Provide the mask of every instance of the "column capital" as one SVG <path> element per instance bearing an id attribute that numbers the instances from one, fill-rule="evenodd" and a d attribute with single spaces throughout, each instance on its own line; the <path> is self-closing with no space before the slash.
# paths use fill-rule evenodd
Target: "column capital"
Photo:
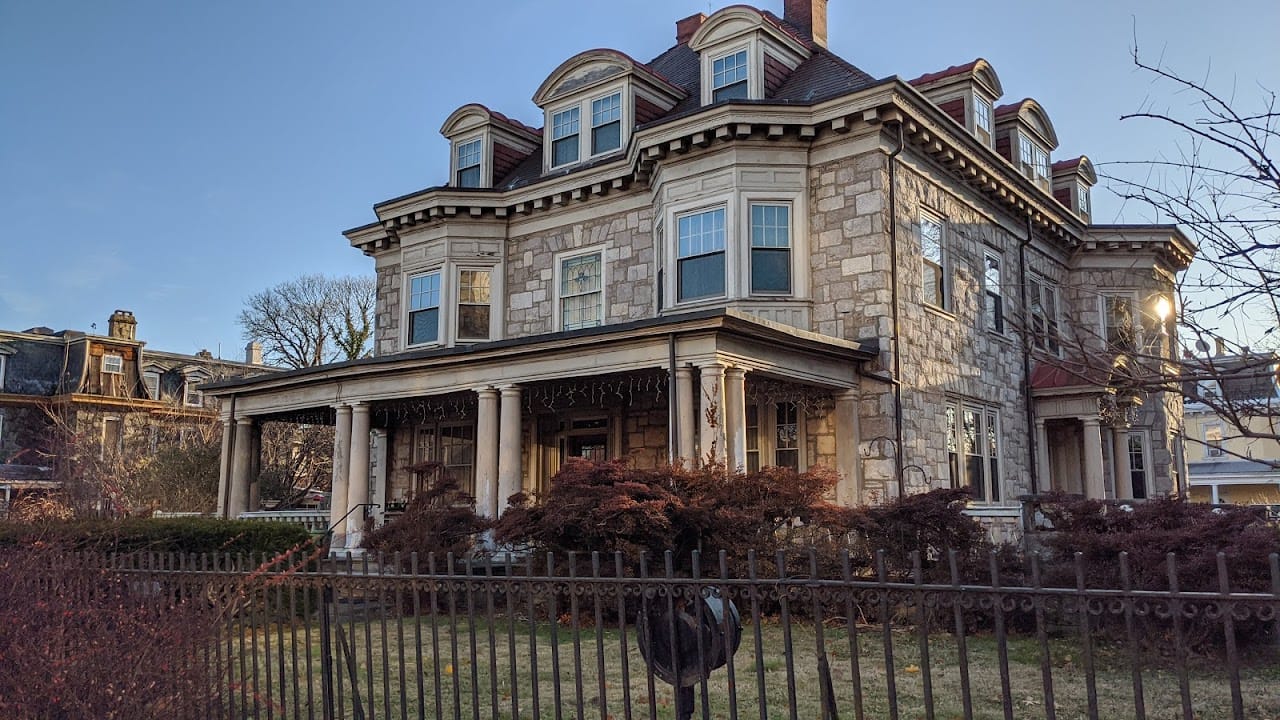
<path id="1" fill-rule="evenodd" d="M 740 377 L 744 377 L 747 371 L 745 368 L 738 366 L 730 366 L 725 368 L 724 372 L 726 376 Z"/>
<path id="2" fill-rule="evenodd" d="M 723 375 L 727 368 L 725 363 L 718 361 L 709 361 L 696 364 L 701 373 L 707 373 L 715 375 Z"/>
<path id="3" fill-rule="evenodd" d="M 677 365 L 674 370 L 676 377 L 688 377 L 692 375 L 693 367 L 686 365 Z"/>
<path id="4" fill-rule="evenodd" d="M 330 406 L 335 410 L 335 411 L 341 413 L 345 412 L 349 413 L 352 409 L 352 405 L 347 403 L 337 403 Z"/>
<path id="5" fill-rule="evenodd" d="M 368 412 L 370 409 L 370 403 L 366 401 L 355 401 L 350 403 L 349 407 L 351 408 L 352 412 Z"/>
<path id="6" fill-rule="evenodd" d="M 1097 415 L 1087 415 L 1081 418 L 1084 425 L 1089 426 L 1096 426 L 1100 427 L 1101 423 L 1101 417 Z"/>
<path id="7" fill-rule="evenodd" d="M 474 389 L 477 395 L 484 397 L 495 397 L 499 394 L 499 390 L 492 386 L 482 386 Z"/>
<path id="8" fill-rule="evenodd" d="M 249 426 L 253 425 L 255 421 L 252 416 L 243 416 L 235 419 L 236 424 L 239 426 Z"/>
<path id="9" fill-rule="evenodd" d="M 498 386 L 497 390 L 500 392 L 503 397 L 519 396 L 522 391 L 522 387 L 517 384 L 509 384 L 507 385 Z"/>

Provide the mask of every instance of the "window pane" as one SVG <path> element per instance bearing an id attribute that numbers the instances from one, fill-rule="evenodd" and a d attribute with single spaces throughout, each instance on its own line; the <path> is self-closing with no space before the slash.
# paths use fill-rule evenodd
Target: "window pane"
<path id="1" fill-rule="evenodd" d="M 989 410 L 986 414 L 986 453 L 988 461 L 988 482 L 983 487 L 989 486 L 989 500 L 994 502 L 1001 500 L 1001 485 L 999 471 L 999 427 L 998 416 Z"/>
<path id="2" fill-rule="evenodd" d="M 619 120 L 592 128 L 592 155 L 594 155 L 620 148 L 620 130 L 621 124 Z"/>
<path id="3" fill-rule="evenodd" d="M 981 98 L 975 98 L 975 126 L 990 133 L 991 127 L 990 123 L 991 117 L 991 105 Z"/>
<path id="4" fill-rule="evenodd" d="M 567 297 L 563 299 L 562 312 L 562 329 L 567 330 L 572 330 L 602 325 L 601 294 L 597 292 Z"/>
<path id="5" fill-rule="evenodd" d="M 457 176 L 457 186 L 465 188 L 475 188 L 480 187 L 481 175 L 481 169 L 478 165 L 468 168 L 459 169 Z"/>
<path id="6" fill-rule="evenodd" d="M 410 312 L 410 333 L 409 344 L 417 344 L 435 342 L 438 338 L 438 324 L 439 312 L 438 308 Z"/>
<path id="7" fill-rule="evenodd" d="M 410 310 L 418 310 L 440 306 L 440 279 L 439 272 L 411 277 L 410 283 Z"/>
<path id="8" fill-rule="evenodd" d="M 744 94 L 740 97 L 745 97 L 745 82 L 747 78 L 747 53 L 745 49 L 734 54 L 713 60 L 713 80 L 712 85 L 713 89 L 720 89 L 741 82 L 744 86 Z"/>
<path id="9" fill-rule="evenodd" d="M 789 235 L 790 224 L 789 219 L 789 207 L 772 205 L 751 205 L 751 247 L 778 248 L 790 248 Z"/>
<path id="10" fill-rule="evenodd" d="M 740 99 L 748 99 L 748 84 L 746 79 L 737 83 L 713 90 L 713 102 L 719 102 L 727 100 Z"/>
<path id="11" fill-rule="evenodd" d="M 771 292 L 788 293 L 791 289 L 791 273 L 790 250 L 786 249 L 772 249 L 754 248 L 751 254 L 751 274 L 752 292 Z"/>
<path id="12" fill-rule="evenodd" d="M 457 168 L 465 168 L 479 165 L 481 161 L 481 141 L 479 139 L 457 145 Z"/>
<path id="13" fill-rule="evenodd" d="M 592 104 L 592 123 L 593 127 L 599 127 L 603 125 L 619 121 L 621 117 L 620 110 L 620 94 L 616 93 L 608 97 L 595 100 Z"/>
<path id="14" fill-rule="evenodd" d="M 597 253 L 564 259 L 561 265 L 561 293 L 566 296 L 600 290 L 601 278 L 601 255 Z"/>
<path id="15" fill-rule="evenodd" d="M 725 283 L 725 260 L 723 251 L 713 254 L 697 256 L 679 261 L 678 268 L 678 300 L 685 300 L 723 295 Z"/>
<path id="16" fill-rule="evenodd" d="M 1146 485 L 1146 460 L 1142 435 L 1137 433 L 1127 435 L 1127 450 L 1129 454 L 1130 474 L 1132 497 L 1136 499 L 1143 499 L 1147 498 Z"/>
<path id="17" fill-rule="evenodd" d="M 682 216 L 678 221 L 678 254 L 681 259 L 709 253 L 725 251 L 725 210 L 720 208 L 714 210 Z"/>
<path id="18" fill-rule="evenodd" d="M 553 129 L 552 140 L 559 139 L 577 135 L 579 132 L 579 109 L 575 107 L 553 115 Z"/>
<path id="19" fill-rule="evenodd" d="M 458 337 L 470 339 L 488 339 L 490 334 L 490 307 L 486 305 L 463 305 L 459 307 L 458 324 Z"/>
<path id="20" fill-rule="evenodd" d="M 557 166 L 578 161 L 578 139 L 577 134 L 566 138 L 554 140 L 552 149 L 553 157 L 552 162 L 553 166 Z"/>
<path id="21" fill-rule="evenodd" d="M 460 272 L 459 298 L 461 303 L 481 303 L 486 304 L 490 302 L 491 295 L 490 276 L 490 271 L 477 271 L 465 270 Z"/>
<path id="22" fill-rule="evenodd" d="M 943 240 L 942 236 L 943 230 L 941 222 L 934 218 L 926 216 L 921 219 L 920 225 L 921 245 L 922 254 L 925 259 L 938 265 L 942 265 L 943 255 Z"/>

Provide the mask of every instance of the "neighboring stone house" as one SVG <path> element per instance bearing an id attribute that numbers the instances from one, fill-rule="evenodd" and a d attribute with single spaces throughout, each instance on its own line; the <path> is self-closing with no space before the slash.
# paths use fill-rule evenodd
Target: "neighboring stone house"
<path id="1" fill-rule="evenodd" d="M 1119 391 L 1109 371 L 1131 351 L 1173 352 L 1155 307 L 1168 307 L 1174 276 L 1188 265 L 1196 248 L 1173 226 L 1092 226 L 1088 192 L 1097 179 L 1088 158 L 1052 162 L 1059 140 L 1044 108 L 1033 99 L 999 105 L 1004 91 L 993 67 L 983 59 L 918 78 L 876 80 L 827 49 L 826 0 L 786 0 L 783 16 L 739 5 L 677 21 L 675 46 L 646 63 L 614 50 L 590 50 L 565 60 L 532 95 L 543 121 L 537 129 L 474 103 L 457 109 L 441 128 L 452 149 L 448 183 L 376 204 L 374 222 L 345 232 L 350 244 L 372 258 L 379 283 L 375 358 L 208 385 L 205 392 L 223 399 L 223 421 L 237 428 L 223 455 L 223 506 L 228 515 L 246 510 L 254 464 L 253 430 L 266 419 L 334 423 L 335 443 L 335 521 L 358 504 L 401 501 L 417 490 L 412 464 L 439 460 L 474 491 L 480 512 L 495 517 L 514 492 L 542 490 L 567 456 L 620 457 L 642 467 L 715 458 L 735 467 L 827 465 L 839 471 L 838 501 L 863 504 L 943 485 L 973 488 L 975 513 L 997 526 L 1016 527 L 1019 496 L 1053 488 L 1118 497 L 1175 492 L 1184 481 L 1174 429 L 1181 400 Z M 1141 488 L 1131 478 L 1133 437 L 1141 451 Z M 359 513 L 354 513 L 347 544 L 358 543 Z"/>
<path id="2" fill-rule="evenodd" d="M 1186 363 L 1200 379 L 1188 382 L 1184 390 L 1185 398 L 1184 417 L 1191 499 L 1201 502 L 1280 505 L 1280 422 L 1280 358 L 1273 352 L 1233 354 L 1220 351 L 1217 355 L 1190 359 Z"/>
<path id="3" fill-rule="evenodd" d="M 71 453 L 103 459 L 126 453 L 147 454 L 165 443 L 180 442 L 196 423 L 207 422 L 217 410 L 217 401 L 199 391 L 201 383 L 265 372 L 257 346 L 251 346 L 247 363 L 216 359 L 208 351 L 187 355 L 149 350 L 137 336 L 133 314 L 119 309 L 110 316 L 106 336 L 68 330 L 56 332 L 42 326 L 19 332 L 0 330 L 0 464 L 6 466 L 0 484 L 5 501 L 21 490 L 56 488 L 59 464 Z"/>

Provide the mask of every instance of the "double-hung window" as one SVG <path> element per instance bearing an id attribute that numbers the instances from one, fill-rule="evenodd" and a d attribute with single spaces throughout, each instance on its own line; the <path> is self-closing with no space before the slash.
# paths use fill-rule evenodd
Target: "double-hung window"
<path id="1" fill-rule="evenodd" d="M 184 383 L 184 405 L 194 407 L 202 407 L 204 403 L 203 394 L 198 388 L 199 384 L 206 380 L 199 376 L 188 376 Z"/>
<path id="2" fill-rule="evenodd" d="M 947 442 L 949 466 L 952 488 L 968 487 L 976 501 L 999 502 L 1002 496 L 1000 474 L 999 447 L 1000 429 L 999 413 L 997 409 L 969 403 L 949 402 L 946 407 Z"/>
<path id="3" fill-rule="evenodd" d="M 712 64 L 712 102 L 734 99 L 744 99 L 748 97 L 748 71 L 747 50 L 743 50 L 715 59 Z"/>
<path id="4" fill-rule="evenodd" d="M 1224 433 L 1224 429 L 1222 425 L 1210 425 L 1205 427 L 1204 432 L 1205 457 L 1215 458 L 1226 456 L 1223 449 Z"/>
<path id="5" fill-rule="evenodd" d="M 800 467 L 800 427 L 798 406 L 791 402 L 778 402 L 775 407 L 775 442 L 774 455 L 775 465 L 779 467 L 786 467 L 798 471 Z"/>
<path id="6" fill-rule="evenodd" d="M 1128 452 L 1130 476 L 1130 485 L 1131 497 L 1135 499 L 1147 499 L 1148 467 L 1146 448 L 1146 436 L 1144 432 L 1131 432 L 1126 435 L 1127 447 L 1120 450 Z"/>
<path id="7" fill-rule="evenodd" d="M 410 277 L 409 310 L 409 322 L 408 345 L 416 345 L 439 342 L 441 291 L 441 276 L 439 270 L 414 276 Z"/>
<path id="8" fill-rule="evenodd" d="M 459 274 L 457 322 L 457 339 L 462 340 L 488 340 L 490 336 L 491 296 L 491 273 L 487 270 L 461 270 Z"/>
<path id="9" fill-rule="evenodd" d="M 1030 278 L 1028 282 L 1028 299 L 1030 314 L 1031 341 L 1037 349 L 1045 350 L 1056 355 L 1060 348 L 1058 325 L 1058 291 L 1056 287 L 1044 279 Z"/>
<path id="10" fill-rule="evenodd" d="M 155 400 L 160 400 L 161 378 L 161 372 L 153 370 L 149 370 L 143 373 L 144 386 L 150 399 Z"/>
<path id="11" fill-rule="evenodd" d="M 922 282 L 922 299 L 927 304 L 942 308 L 947 306 L 945 269 L 944 227 L 940 217 L 925 212 L 920 219 L 920 233 L 923 277 Z"/>
<path id="12" fill-rule="evenodd" d="M 987 253 L 984 257 L 984 313 L 985 325 L 988 331 L 1003 334 L 1004 330 L 1004 306 L 1002 294 L 1001 261 L 999 257 L 993 254 Z"/>
<path id="13" fill-rule="evenodd" d="M 1025 174 L 1030 178 L 1038 181 L 1047 182 L 1049 178 L 1049 159 L 1047 151 L 1025 136 L 1020 136 L 1020 160 Z"/>
<path id="14" fill-rule="evenodd" d="M 992 105 L 982 97 L 974 96 L 974 123 L 975 129 L 983 133 L 982 137 L 985 139 L 989 138 L 992 131 L 991 125 Z"/>
<path id="15" fill-rule="evenodd" d="M 118 375 L 123 373 L 123 356 L 119 354 L 109 353 L 103 355 L 101 370 L 103 374 L 114 374 Z"/>
<path id="16" fill-rule="evenodd" d="M 751 293 L 791 293 L 791 274 L 790 207 L 786 205 L 752 204 L 750 208 L 751 220 Z"/>
<path id="17" fill-rule="evenodd" d="M 552 168 L 579 161 L 580 110 L 577 106 L 552 115 Z"/>
<path id="18" fill-rule="evenodd" d="M 560 264 L 560 296 L 561 330 L 571 330 L 599 326 L 603 321 L 602 252 L 594 252 L 561 259 Z"/>
<path id="19" fill-rule="evenodd" d="M 1137 330 L 1132 311 L 1132 297 L 1125 295 L 1104 295 L 1101 300 L 1103 304 L 1103 333 L 1109 348 L 1114 351 L 1121 352 L 1133 352 L 1137 346 Z"/>
<path id="20" fill-rule="evenodd" d="M 684 215 L 677 217 L 678 242 L 677 276 L 677 300 L 684 301 L 723 296 L 725 292 L 725 210 L 723 207 Z"/>
<path id="21" fill-rule="evenodd" d="M 476 139 L 468 142 L 461 142 L 456 145 L 456 186 L 464 188 L 477 188 L 481 186 L 481 155 L 482 139 Z"/>
<path id="22" fill-rule="evenodd" d="M 596 155 L 618 149 L 621 143 L 621 93 L 615 93 L 606 97 L 597 99 L 592 101 L 592 121 L 591 154 Z"/>
<path id="23" fill-rule="evenodd" d="M 1084 215 L 1088 215 L 1091 213 L 1090 192 L 1089 188 L 1082 183 L 1077 183 L 1077 206 L 1078 212 Z"/>
<path id="24" fill-rule="evenodd" d="M 775 403 L 747 403 L 746 408 L 746 432 L 745 436 L 746 472 L 756 472 L 766 466 L 786 467 L 796 470 L 801 470 L 801 445 L 803 438 L 802 416 L 798 404 L 783 401 Z"/>

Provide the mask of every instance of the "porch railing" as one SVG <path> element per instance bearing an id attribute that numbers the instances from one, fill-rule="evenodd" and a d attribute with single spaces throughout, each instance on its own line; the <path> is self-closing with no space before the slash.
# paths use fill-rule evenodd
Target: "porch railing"
<path id="1" fill-rule="evenodd" d="M 238 515 L 238 519 L 301 524 L 311 533 L 317 535 L 325 533 L 328 528 L 329 512 L 324 510 L 301 509 L 303 510 L 268 510 L 243 512 Z"/>

